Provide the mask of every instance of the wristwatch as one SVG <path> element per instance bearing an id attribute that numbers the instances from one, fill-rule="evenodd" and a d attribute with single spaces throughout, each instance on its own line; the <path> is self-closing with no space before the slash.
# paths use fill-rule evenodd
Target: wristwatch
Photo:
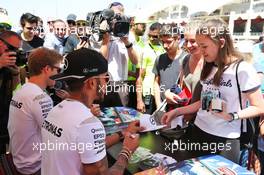
<path id="1" fill-rule="evenodd" d="M 124 46 L 128 49 L 131 48 L 133 45 L 133 43 L 129 43 L 131 44 L 126 45 Z"/>
<path id="2" fill-rule="evenodd" d="M 232 119 L 228 122 L 231 122 L 235 120 L 238 120 L 239 118 L 239 114 L 238 116 L 237 112 L 233 112 L 235 113 L 229 113 L 230 116 L 231 114 Z"/>

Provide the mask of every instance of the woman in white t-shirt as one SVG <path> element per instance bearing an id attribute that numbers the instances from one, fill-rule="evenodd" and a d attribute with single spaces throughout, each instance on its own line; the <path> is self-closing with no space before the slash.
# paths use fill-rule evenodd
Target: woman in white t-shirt
<path id="1" fill-rule="evenodd" d="M 201 75 L 200 82 L 202 86 L 201 96 L 201 100 L 185 107 L 178 108 L 165 114 L 162 118 L 162 122 L 165 124 L 169 124 L 173 118 L 178 116 L 197 112 L 197 114 L 191 134 L 181 139 L 187 143 L 186 158 L 195 157 L 210 154 L 220 154 L 229 159 L 237 163 L 239 159 L 240 144 L 239 140 L 241 129 L 241 119 L 258 116 L 264 113 L 264 102 L 261 95 L 260 87 L 260 83 L 255 70 L 251 65 L 243 61 L 239 65 L 237 75 L 242 97 L 242 102 L 248 100 L 251 105 L 245 109 L 241 110 L 236 77 L 236 67 L 243 56 L 234 49 L 233 43 L 227 25 L 223 20 L 216 18 L 212 18 L 203 22 L 196 32 L 196 41 L 200 47 L 205 60 L 205 63 Z"/>

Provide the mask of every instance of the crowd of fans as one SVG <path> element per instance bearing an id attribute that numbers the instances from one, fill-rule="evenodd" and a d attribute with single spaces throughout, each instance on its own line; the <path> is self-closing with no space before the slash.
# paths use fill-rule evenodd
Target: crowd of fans
<path id="1" fill-rule="evenodd" d="M 152 114 L 163 105 L 167 104 L 161 119 L 162 124 L 170 125 L 175 118 L 180 119 L 191 126 L 188 130 L 180 139 L 185 142 L 229 145 L 231 149 L 218 149 L 214 152 L 244 166 L 240 161 L 242 150 L 247 148 L 242 147 L 240 138 L 242 121 L 251 118 L 256 120 L 257 139 L 254 152 L 261 165 L 262 173 L 264 173 L 264 127 L 263 123 L 264 105 L 263 95 L 264 89 L 264 42 L 260 41 L 256 44 L 252 41 L 234 43 L 228 31 L 228 27 L 222 19 L 216 18 L 211 18 L 204 21 L 196 20 L 191 21 L 184 27 L 189 30 L 182 30 L 173 24 L 162 24 L 137 17 L 131 18 L 129 32 L 123 36 L 116 36 L 106 29 L 105 21 L 101 21 L 98 34 L 91 27 L 91 22 L 84 19 L 78 20 L 76 14 L 69 14 L 65 19 L 48 19 L 46 29 L 41 18 L 30 13 L 23 13 L 20 19 L 21 31 L 13 31 L 6 9 L 1 9 L 0 15 L 0 153 L 4 154 L 9 150 L 12 155 L 17 173 L 24 174 L 122 174 L 127 166 L 128 160 L 139 144 L 139 136 L 138 132 L 142 130 L 138 121 L 130 124 L 124 131 L 106 136 L 101 122 L 95 117 L 100 115 L 100 107 L 121 106 L 132 107 L 143 113 Z M 81 151 L 77 149 L 69 151 L 53 150 L 46 150 L 42 152 L 33 149 L 33 145 L 40 145 L 49 142 L 55 143 L 60 142 L 71 144 L 90 143 L 98 143 L 95 148 Z M 124 138 L 122 149 L 115 164 L 108 169 L 105 149 Z M 185 159 L 211 154 L 210 150 L 184 151 Z M 125 7 L 120 3 L 114 2 L 109 7 L 115 14 L 121 16 L 125 16 Z M 190 99 L 180 96 L 183 91 L 191 94 Z M 255 168 L 255 173 L 261 173 L 260 169 Z M 98 138 L 90 137 L 96 133 Z"/>

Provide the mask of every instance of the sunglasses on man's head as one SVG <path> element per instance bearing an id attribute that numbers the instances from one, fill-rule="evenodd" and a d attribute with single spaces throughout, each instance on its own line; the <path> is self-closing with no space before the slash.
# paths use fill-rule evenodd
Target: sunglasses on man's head
<path id="1" fill-rule="evenodd" d="M 9 25 L 4 23 L 0 23 L 0 30 L 11 30 L 12 27 Z"/>
<path id="2" fill-rule="evenodd" d="M 1 40 L 7 47 L 9 51 L 15 51 L 19 49 L 15 47 L 10 44 L 6 41 L 4 39 L 0 38 L 0 42 Z"/>

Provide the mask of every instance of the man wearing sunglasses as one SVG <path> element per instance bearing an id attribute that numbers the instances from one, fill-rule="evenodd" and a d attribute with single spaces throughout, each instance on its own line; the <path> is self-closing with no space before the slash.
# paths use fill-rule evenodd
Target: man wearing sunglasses
<path id="1" fill-rule="evenodd" d="M 128 82 L 129 88 L 133 88 L 136 89 L 136 79 L 138 75 L 140 66 L 141 66 L 142 55 L 142 51 L 145 46 L 145 42 L 143 41 L 142 36 L 144 35 L 146 28 L 146 23 L 147 23 L 146 19 L 137 17 L 135 17 L 133 18 L 135 19 L 130 22 L 131 26 L 129 33 L 129 42 L 130 40 L 132 44 L 133 43 L 135 49 L 139 57 L 139 59 L 138 64 L 132 64 L 131 60 L 129 58 L 128 63 Z M 129 99 L 128 106 L 134 108 L 136 108 L 136 90 L 129 92 Z"/>
<path id="2" fill-rule="evenodd" d="M 109 76 L 107 76 L 108 64 L 104 57 L 96 51 L 86 48 L 82 48 L 68 54 L 65 59 L 65 68 L 63 72 L 51 78 L 58 81 L 65 81 L 68 87 L 69 97 L 57 105 L 52 109 L 43 123 L 42 128 L 42 140 L 44 145 L 53 144 L 65 146 L 61 147 L 59 146 L 51 150 L 46 149 L 42 150 L 42 162 L 41 173 L 44 175 L 64 175 L 69 174 L 74 175 L 123 174 L 131 154 L 135 151 L 139 144 L 139 136 L 135 134 L 131 134 L 128 130 L 124 134 L 123 148 L 115 164 L 109 169 L 106 154 L 106 148 L 109 144 L 108 138 L 112 136 L 106 137 L 105 131 L 103 125 L 99 119 L 92 114 L 90 108 L 94 101 L 102 101 L 106 90 L 106 86 Z M 119 141 L 120 137 L 119 134 L 113 134 L 112 139 Z"/>
<path id="3" fill-rule="evenodd" d="M 49 78 L 60 72 L 60 68 L 63 58 L 60 54 L 53 50 L 42 47 L 33 50 L 30 54 L 28 63 L 29 79 L 21 88 L 15 92 L 10 104 L 8 126 L 8 130 L 10 138 L 10 151 L 12 154 L 15 166 L 19 174 L 31 174 L 38 175 L 40 174 L 41 160 L 41 153 L 34 146 L 41 143 L 41 134 L 40 129 L 44 120 L 47 116 L 48 112 L 53 108 L 53 102 L 52 100 L 45 90 L 49 86 L 55 86 L 55 81 Z"/>
<path id="4" fill-rule="evenodd" d="M 139 75 L 137 81 L 137 87 L 143 91 L 137 91 L 137 110 L 144 113 L 152 114 L 155 110 L 156 105 L 155 105 L 153 84 L 154 84 L 155 75 L 152 71 L 157 57 L 165 52 L 165 51 L 161 45 L 159 38 L 160 30 L 162 26 L 160 23 L 157 22 L 152 24 L 149 28 L 148 35 L 148 42 L 144 48 L 142 52 L 143 52 L 142 57 L 142 63 L 140 68 Z"/>
<path id="5" fill-rule="evenodd" d="M 16 61 L 16 54 L 15 50 L 21 47 L 22 41 L 21 42 L 21 37 L 16 33 L 12 31 L 3 31 L 0 35 L 0 137 L 6 139 L 0 141 L 0 153 L 2 154 L 6 152 L 6 145 L 8 142 L 8 136 L 7 125 L 9 113 L 9 104 L 11 100 L 12 96 L 13 90 L 15 90 L 17 86 L 20 82 L 19 72 L 19 68 L 15 65 Z"/>
<path id="6" fill-rule="evenodd" d="M 26 13 L 22 15 L 20 19 L 20 24 L 22 28 L 21 36 L 23 40 L 22 48 L 24 52 L 30 51 L 35 48 L 37 48 L 43 46 L 44 40 L 41 38 L 35 35 L 35 34 L 37 30 L 38 22 L 39 18 L 36 16 L 30 13 Z"/>

